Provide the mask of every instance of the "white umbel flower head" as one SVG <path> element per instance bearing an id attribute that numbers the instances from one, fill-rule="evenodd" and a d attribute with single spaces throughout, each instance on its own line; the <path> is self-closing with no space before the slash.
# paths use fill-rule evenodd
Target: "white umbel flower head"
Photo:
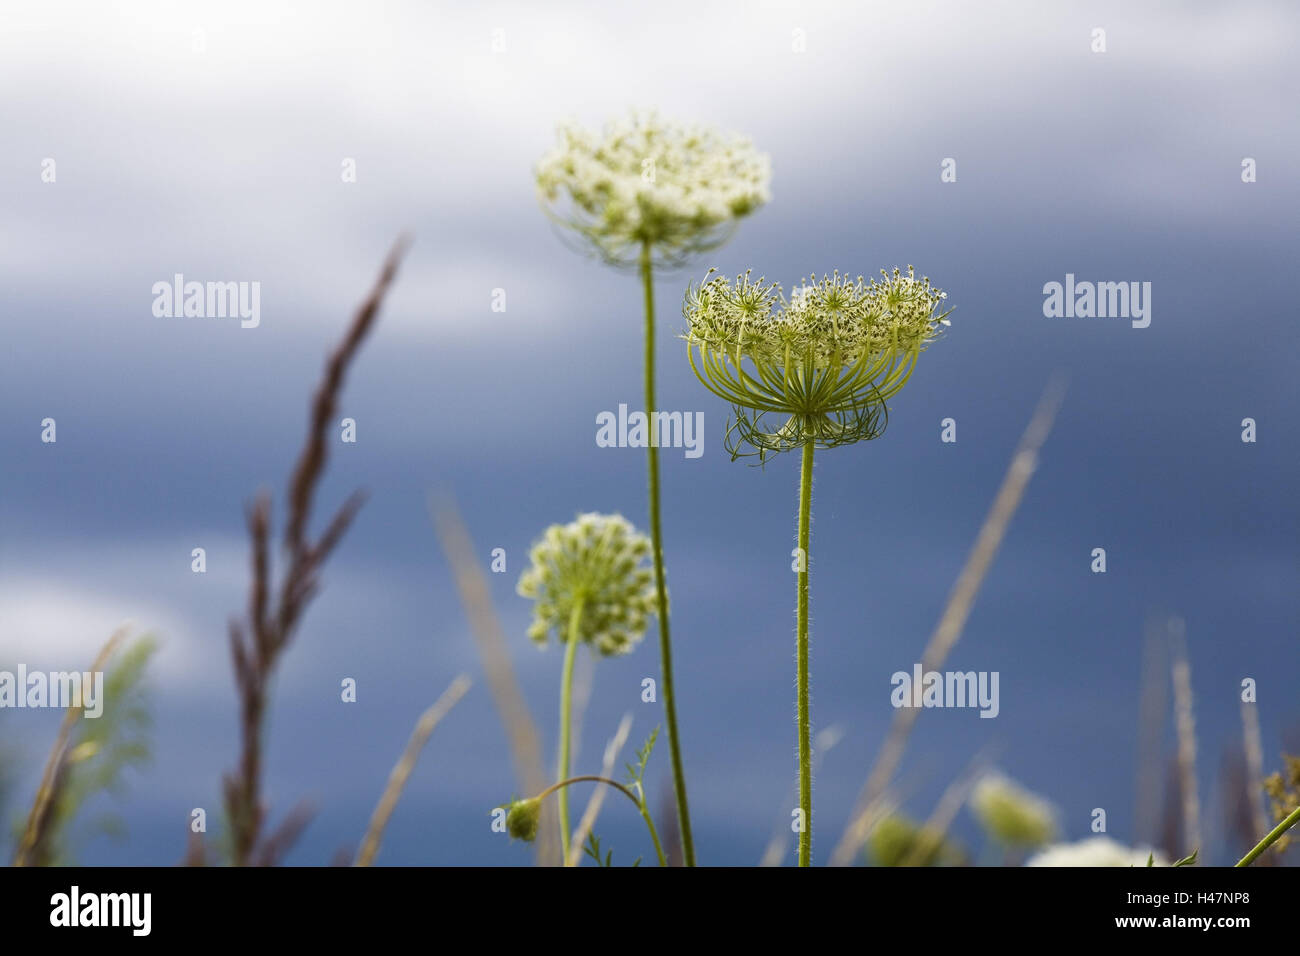
<path id="1" fill-rule="evenodd" d="M 575 232 L 606 261 L 620 266 L 636 263 L 647 243 L 657 262 L 678 265 L 693 254 L 725 243 L 737 221 L 770 200 L 770 160 L 745 138 L 704 127 L 668 123 L 652 113 L 635 113 L 628 119 L 610 123 L 600 133 L 569 123 L 558 128 L 558 145 L 539 162 L 535 175 L 543 207 L 554 220 Z"/>
<path id="2" fill-rule="evenodd" d="M 760 458 L 812 442 L 818 447 L 831 447 L 879 437 L 887 421 L 887 403 L 909 380 L 920 352 L 938 337 L 950 311 L 939 311 L 946 295 L 908 265 L 906 272 L 896 268 L 873 280 L 834 273 L 802 280 L 787 297 L 781 286 L 747 272 L 731 281 L 710 271 L 703 283 L 688 287 L 683 304 L 689 361 L 702 384 L 733 405 L 734 417 L 723 444 L 733 456 L 757 453 Z M 789 416 L 783 424 L 765 419 L 767 415 Z"/>
<path id="3" fill-rule="evenodd" d="M 990 774 L 983 777 L 972 790 L 969 803 L 972 810 L 986 831 L 997 841 L 1011 847 L 1034 847 L 1048 843 L 1056 833 L 1056 811 L 1050 803 L 1001 774 Z"/>
<path id="4" fill-rule="evenodd" d="M 711 272 L 704 283 L 687 289 L 682 312 L 690 327 L 685 338 L 736 362 L 743 359 L 796 372 L 805 366 L 817 371 L 853 368 L 879 356 L 918 352 L 938 336 L 948 313 L 939 309 L 947 294 L 932 286 L 928 277 L 917 278 L 910 264 L 905 272 L 896 268 L 891 273 L 881 270 L 881 279 L 866 280 L 836 273 L 800 280 L 787 299 L 781 286 L 745 273 L 732 282 Z"/>
<path id="5" fill-rule="evenodd" d="M 587 513 L 566 525 L 551 525 L 530 552 L 531 565 L 518 580 L 517 593 L 535 601 L 533 621 L 528 636 L 543 647 L 552 631 L 561 643 L 567 642 L 574 610 L 581 603 L 578 618 L 578 639 L 605 656 L 627 653 L 642 639 L 657 599 L 651 571 L 645 563 L 651 554 L 651 542 L 621 516 Z"/>
<path id="6" fill-rule="evenodd" d="M 1153 866 L 1168 866 L 1168 862 L 1163 856 L 1148 848 L 1129 848 L 1105 836 L 1096 836 L 1075 843 L 1051 845 L 1027 861 L 1026 866 L 1047 867 L 1145 867 L 1150 859 Z"/>

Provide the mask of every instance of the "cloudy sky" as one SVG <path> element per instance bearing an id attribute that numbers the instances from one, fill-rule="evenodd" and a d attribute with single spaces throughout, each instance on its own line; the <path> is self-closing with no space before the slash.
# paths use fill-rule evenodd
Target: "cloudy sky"
<path id="1" fill-rule="evenodd" d="M 721 445 L 728 409 L 695 383 L 677 337 L 684 284 L 711 266 L 790 280 L 834 269 L 858 274 L 912 262 L 949 293 L 953 324 L 896 400 L 881 440 L 819 454 L 814 510 L 812 671 L 815 726 L 844 730 L 815 782 L 817 856 L 828 855 L 891 717 L 889 676 L 918 660 L 1037 399 L 1053 371 L 1071 382 L 1055 430 L 950 666 L 1001 673 L 999 718 L 959 710 L 924 713 L 900 779 L 908 813 L 923 817 L 977 750 L 1059 807 L 1064 837 L 1085 837 L 1094 807 L 1106 807 L 1112 836 L 1134 842 L 1140 673 L 1145 622 L 1171 613 L 1186 620 L 1200 749 L 1199 774 L 1211 859 L 1227 860 L 1219 761 L 1240 742 L 1239 682 L 1256 678 L 1267 768 L 1295 741 L 1300 510 L 1293 275 L 1299 150 L 1293 46 L 1300 15 L 1287 3 L 1169 5 L 989 3 L 301 4 L 56 3 L 0 6 L 0 398 L 0 667 L 83 668 L 107 634 L 126 619 L 164 640 L 152 674 L 155 758 L 118 802 L 129 839 L 86 843 L 81 858 L 98 863 L 170 863 L 181 857 L 191 807 L 219 816 L 219 776 L 235 761 L 236 717 L 225 630 L 248 585 L 242 506 L 260 486 L 281 497 L 321 363 L 398 232 L 416 241 L 343 395 L 359 441 L 334 446 L 322 509 L 360 485 L 371 493 L 279 673 L 267 760 L 273 814 L 307 797 L 319 812 L 291 861 L 317 864 L 356 842 L 416 716 L 461 671 L 476 685 L 434 735 L 396 815 L 380 860 L 391 863 L 524 863 L 529 855 L 489 829 L 488 809 L 515 792 L 509 755 L 425 500 L 434 488 L 455 493 L 482 558 L 504 547 L 509 571 L 490 580 L 530 705 L 552 752 L 561 657 L 527 642 L 528 604 L 513 592 L 530 544 L 548 524 L 598 509 L 646 524 L 642 452 L 595 446 L 595 415 L 640 400 L 640 317 L 636 279 L 573 254 L 538 210 L 531 170 L 563 119 L 595 124 L 639 107 L 748 134 L 773 160 L 773 199 L 721 249 L 658 281 L 661 406 L 705 414 L 704 456 L 664 455 L 665 527 L 685 756 L 701 861 L 751 864 L 788 816 L 794 777 L 792 547 L 798 474 L 793 458 L 756 469 L 729 461 Z M 592 764 L 625 711 L 640 739 L 661 719 L 638 693 L 659 662 L 651 640 L 625 658 L 598 661 L 578 766 Z M 261 283 L 261 324 L 154 316 L 151 287 L 174 276 Z M 1043 316 L 1043 284 L 1077 279 L 1152 283 L 1152 323 Z M 51 712 L 0 713 L 0 733 L 23 754 L 19 803 L 28 798 L 59 718 Z M 625 861 L 647 852 L 638 822 L 609 805 L 599 828 Z M 668 789 L 666 747 L 652 761 L 651 788 Z M 980 841 L 965 812 L 955 828 L 973 851 Z M 358 703 L 339 701 L 341 678 L 358 680 Z M 207 549 L 207 574 L 190 573 L 192 548 Z M 940 442 L 940 420 L 957 420 L 957 443 Z M 1107 573 L 1089 571 L 1095 547 L 1107 549 Z M 40 442 L 44 418 L 57 420 L 57 443 Z M 1241 442 L 1245 417 L 1257 421 L 1258 441 Z"/>

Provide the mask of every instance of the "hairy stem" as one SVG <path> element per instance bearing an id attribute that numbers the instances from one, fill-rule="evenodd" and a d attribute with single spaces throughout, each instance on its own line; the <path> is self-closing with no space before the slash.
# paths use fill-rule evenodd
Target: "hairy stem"
<path id="1" fill-rule="evenodd" d="M 572 681 L 584 600 L 579 596 L 572 609 L 569 622 L 566 648 L 562 675 L 558 780 L 563 782 L 570 774 L 571 740 Z M 559 788 L 559 820 L 563 858 L 567 860 L 569 853 L 570 831 L 569 805 L 567 789 Z"/>
<path id="2" fill-rule="evenodd" d="M 661 690 L 666 718 L 679 825 L 685 865 L 695 867 L 695 856 L 677 722 L 673 681 L 672 658 L 663 554 L 657 441 L 652 430 L 648 453 L 649 510 L 657 596 L 657 610 L 662 668 Z M 645 299 L 645 412 L 648 421 L 652 421 L 655 408 L 655 317 L 651 245 L 646 241 L 641 250 L 640 269 Z"/>
<path id="3" fill-rule="evenodd" d="M 812 439 L 808 439 L 803 446 L 799 505 L 797 595 L 797 706 L 799 773 L 799 804 L 802 811 L 802 829 L 799 835 L 799 866 L 811 866 L 811 778 L 812 774 L 809 702 L 809 560 L 812 482 L 814 446 Z"/>
<path id="4" fill-rule="evenodd" d="M 1290 828 L 1300 822 L 1300 806 L 1283 820 L 1236 864 L 1237 868 L 1251 865 L 1259 856 L 1271 846 Z"/>

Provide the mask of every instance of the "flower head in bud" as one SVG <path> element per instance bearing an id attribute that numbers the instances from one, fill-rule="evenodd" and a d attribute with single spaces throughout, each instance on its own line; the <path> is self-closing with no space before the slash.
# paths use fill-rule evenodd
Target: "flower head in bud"
<path id="1" fill-rule="evenodd" d="M 507 831 L 512 838 L 532 842 L 536 836 L 539 823 L 541 807 L 541 800 L 534 798 L 529 799 L 517 800 L 508 805 L 506 820 Z"/>
<path id="2" fill-rule="evenodd" d="M 985 830 L 996 840 L 1006 845 L 1016 847 L 1034 847 L 1048 843 L 1056 833 L 1056 812 L 1048 802 L 1007 778 L 997 774 L 989 774 L 981 779 L 972 790 L 970 801 L 971 808 Z"/>
<path id="3" fill-rule="evenodd" d="M 867 844 L 867 858 L 876 865 L 890 867 L 915 865 L 924 867 L 957 864 L 964 860 L 965 853 L 934 826 L 921 824 L 900 815 L 892 815 L 878 822 L 872 831 Z"/>
<path id="4" fill-rule="evenodd" d="M 880 436 L 887 418 L 886 402 L 906 384 L 920 352 L 939 335 L 950 313 L 938 311 L 947 294 L 931 286 L 928 277 L 916 278 L 910 265 L 905 273 L 898 269 L 870 281 L 837 273 L 802 280 L 787 297 L 781 286 L 745 273 L 732 282 L 711 272 L 702 284 L 689 286 L 683 304 L 689 360 L 702 384 L 733 404 L 735 419 L 728 431 L 727 447 L 734 457 L 753 452 L 761 457 L 812 442 L 825 448 Z M 767 423 L 769 413 L 786 417 L 777 428 Z"/>
<path id="5" fill-rule="evenodd" d="M 770 166 L 768 157 L 754 149 L 747 139 L 709 129 L 668 123 L 653 114 L 634 114 L 628 119 L 610 124 L 600 133 L 569 124 L 559 128 L 558 145 L 539 162 L 535 175 L 542 206 L 555 221 L 577 233 L 603 260 L 620 266 L 634 263 L 647 243 L 661 264 L 679 264 L 692 254 L 722 245 L 738 220 L 769 201 Z"/>
<path id="6" fill-rule="evenodd" d="M 575 608 L 580 609 L 577 615 L 578 639 L 607 657 L 628 652 L 643 636 L 657 599 L 651 571 L 646 563 L 651 553 L 650 541 L 621 516 L 589 513 L 566 525 L 551 525 L 531 551 L 531 564 L 518 581 L 518 594 L 535 600 L 534 617 L 528 635 L 542 646 L 553 631 L 561 642 L 567 642 Z"/>

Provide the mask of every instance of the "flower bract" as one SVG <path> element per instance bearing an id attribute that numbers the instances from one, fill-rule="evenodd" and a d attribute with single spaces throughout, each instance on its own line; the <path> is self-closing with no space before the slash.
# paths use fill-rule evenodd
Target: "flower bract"
<path id="1" fill-rule="evenodd" d="M 880 436 L 887 420 L 887 401 L 901 389 L 911 375 L 920 352 L 939 335 L 950 313 L 938 311 L 946 295 L 908 267 L 869 281 L 836 273 L 804 280 L 787 295 L 782 286 L 748 272 L 731 281 L 711 272 L 702 283 L 688 287 L 683 304 L 689 360 L 700 382 L 733 405 L 734 417 L 727 434 L 727 447 L 734 457 L 751 452 L 764 456 L 813 442 L 816 447 L 831 447 Z"/>

